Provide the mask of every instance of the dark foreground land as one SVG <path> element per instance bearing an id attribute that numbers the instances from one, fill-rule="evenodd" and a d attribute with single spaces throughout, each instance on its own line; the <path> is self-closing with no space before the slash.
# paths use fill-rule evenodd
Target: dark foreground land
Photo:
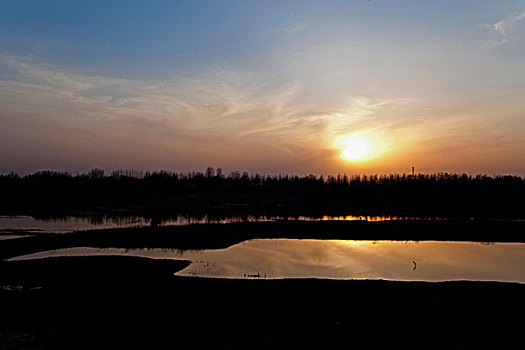
<path id="1" fill-rule="evenodd" d="M 453 282 L 433 283 L 382 281 L 290 280 L 234 280 L 181 277 L 172 275 L 186 266 L 188 262 L 125 257 L 78 257 L 20 261 L 0 261 L 0 349 L 7 349 L 242 349 L 340 348 L 417 349 L 464 349 L 521 347 L 523 343 L 522 331 L 525 308 L 525 285 L 490 282 Z M 189 247 L 195 244 L 216 246 L 226 246 L 243 239 L 268 237 L 382 239 L 437 239 L 440 231 L 445 238 L 456 236 L 480 240 L 500 241 L 523 241 L 522 223 L 412 223 L 368 224 L 331 223 L 308 225 L 293 222 L 221 225 L 197 225 L 189 227 L 112 230 L 66 235 L 44 235 L 0 242 L 1 259 L 23 253 L 63 246 L 110 246 Z"/>

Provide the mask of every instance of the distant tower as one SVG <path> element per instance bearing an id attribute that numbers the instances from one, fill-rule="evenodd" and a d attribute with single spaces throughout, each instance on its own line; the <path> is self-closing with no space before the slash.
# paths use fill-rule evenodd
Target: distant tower
<path id="1" fill-rule="evenodd" d="M 416 167 L 412 166 L 412 176 L 415 176 L 415 168 Z"/>

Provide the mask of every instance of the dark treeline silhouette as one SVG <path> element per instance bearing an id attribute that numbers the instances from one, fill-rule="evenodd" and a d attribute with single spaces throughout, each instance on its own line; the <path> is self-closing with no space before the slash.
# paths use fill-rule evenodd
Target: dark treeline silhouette
<path id="1" fill-rule="evenodd" d="M 28 214 L 37 216 L 78 215 L 89 213 L 125 213 L 146 214 L 154 218 L 177 214 L 206 215 L 252 215 L 290 217 L 298 216 L 345 215 L 384 215 L 446 217 L 524 218 L 525 179 L 518 176 L 496 176 L 440 173 L 436 174 L 346 175 L 329 176 L 269 175 L 243 173 L 236 171 L 225 175 L 222 170 L 210 167 L 203 172 L 140 171 L 120 169 L 107 174 L 101 169 L 93 169 L 84 174 L 72 174 L 52 171 L 43 171 L 24 176 L 13 173 L 0 176 L 0 213 L 4 215 Z"/>

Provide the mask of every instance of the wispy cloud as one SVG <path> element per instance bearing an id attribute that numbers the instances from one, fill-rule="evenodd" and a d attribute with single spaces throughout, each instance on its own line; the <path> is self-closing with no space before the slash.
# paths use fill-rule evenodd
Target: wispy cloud
<path id="1" fill-rule="evenodd" d="M 407 101 L 402 99 L 383 99 L 360 96 L 348 96 L 342 103 L 329 105 L 315 101 L 310 101 L 302 95 L 302 86 L 294 82 L 284 86 L 268 86 L 261 77 L 250 75 L 242 79 L 237 72 L 216 72 L 158 82 L 94 76 L 68 71 L 62 71 L 46 64 L 18 57 L 4 56 L 2 62 L 18 72 L 19 79 L 0 82 L 6 88 L 0 98 L 4 108 L 21 108 L 31 102 L 42 113 L 55 113 L 62 107 L 64 113 L 73 110 L 79 119 L 94 114 L 97 120 L 107 123 L 114 120 L 124 123 L 128 115 L 132 124 L 154 125 L 158 123 L 164 128 L 169 124 L 195 133 L 236 137 L 297 129 L 307 128 L 311 125 L 327 125 L 332 132 L 341 132 L 347 127 L 368 118 L 378 110 L 390 109 Z M 144 119 L 141 124 L 138 119 Z"/>
<path id="2" fill-rule="evenodd" d="M 435 94 L 428 98 L 428 93 L 414 94 L 412 88 L 393 94 L 384 89 L 370 89 L 375 77 L 367 74 L 361 81 L 342 77 L 355 77 L 340 69 L 315 71 L 299 68 L 312 73 L 276 79 L 262 70 L 244 70 L 234 67 L 210 68 L 180 76 L 164 76 L 163 80 L 120 78 L 88 74 L 59 67 L 43 60 L 0 54 L 0 149 L 0 163 L 8 169 L 18 167 L 17 158 L 34 167 L 53 167 L 54 163 L 69 170 L 82 170 L 93 165 L 107 168 L 128 167 L 187 169 L 201 169 L 210 164 L 229 169 L 294 172 L 308 171 L 320 173 L 340 170 L 339 152 L 333 143 L 335 138 L 352 133 L 363 133 L 397 151 L 388 154 L 384 162 L 393 162 L 404 157 L 411 145 L 420 145 L 416 149 L 423 149 L 419 163 L 427 162 L 425 155 L 433 150 L 423 147 L 431 136 L 437 146 L 450 143 L 449 130 L 458 130 L 454 137 L 460 146 L 473 140 L 463 137 L 468 129 L 486 119 L 497 120 L 505 107 L 512 113 L 522 102 L 502 104 L 500 98 L 491 110 L 490 103 L 479 105 L 479 97 L 466 109 L 480 111 L 480 120 L 469 120 L 462 125 L 458 118 L 444 119 L 447 115 L 457 115 L 462 105 L 453 99 L 438 101 Z M 396 79 L 395 87 L 408 84 Z M 512 139 L 523 140 L 523 131 Z M 471 101 L 468 95 L 462 100 Z"/>
<path id="3" fill-rule="evenodd" d="M 512 32 L 517 24 L 525 19 L 525 11 L 518 14 L 508 16 L 495 23 L 490 23 L 483 25 L 487 28 L 494 34 L 498 35 L 498 38 L 491 40 L 486 41 L 483 46 L 489 46 L 496 47 L 504 45 L 508 43 L 508 39 L 507 37 L 510 32 Z"/>
<path id="4" fill-rule="evenodd" d="M 517 15 L 512 15 L 504 18 L 498 22 L 491 25 L 489 26 L 494 30 L 498 32 L 498 33 L 502 35 L 506 35 L 508 31 L 512 29 L 516 23 L 517 23 L 525 19 L 525 11 Z"/>
<path id="5" fill-rule="evenodd" d="M 28 130 L 14 141 L 18 144 L 32 140 L 48 146 L 50 154 L 66 144 L 81 157 L 80 148 L 84 153 L 112 154 L 121 158 L 132 151 L 138 156 L 147 149 L 153 150 L 149 157 L 172 157 L 190 162 L 194 159 L 247 159 L 251 157 L 283 162 L 301 161 L 305 163 L 320 160 L 320 154 L 329 154 L 330 145 L 321 143 L 337 133 L 346 132 L 351 125 L 370 117 L 374 112 L 391 106 L 394 101 L 350 95 L 343 104 L 328 104 L 310 100 L 302 94 L 302 84 L 294 83 L 272 85 L 256 74 L 225 70 L 209 71 L 162 81 L 137 80 L 88 75 L 55 67 L 46 62 L 28 58 L 0 55 L 0 63 L 17 72 L 16 78 L 0 79 L 0 119 L 5 127 L 3 133 L 14 135 L 20 130 Z"/>

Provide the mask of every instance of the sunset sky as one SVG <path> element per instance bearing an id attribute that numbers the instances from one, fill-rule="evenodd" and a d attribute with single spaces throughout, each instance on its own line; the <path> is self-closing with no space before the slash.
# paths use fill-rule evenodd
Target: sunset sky
<path id="1" fill-rule="evenodd" d="M 409 1 L 282 1 L 26 1 L 0 1 L 0 174 L 14 171 L 22 174 L 47 169 L 80 173 L 97 166 L 108 171 L 119 168 L 184 171 L 205 169 L 209 165 L 231 171 L 309 174 L 410 172 L 413 165 L 417 172 L 457 172 L 525 175 L 525 0 Z"/>

